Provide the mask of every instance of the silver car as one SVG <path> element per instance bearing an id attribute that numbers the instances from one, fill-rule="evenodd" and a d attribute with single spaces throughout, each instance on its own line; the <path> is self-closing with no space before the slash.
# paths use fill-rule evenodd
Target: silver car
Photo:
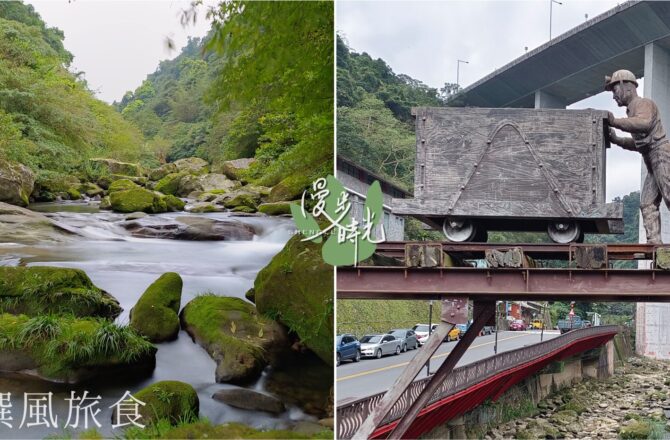
<path id="1" fill-rule="evenodd" d="M 406 352 L 409 349 L 416 349 L 419 345 L 418 340 L 416 335 L 412 329 L 395 329 L 389 331 L 388 334 L 392 335 L 401 341 L 401 348 L 402 352 Z"/>
<path id="2" fill-rule="evenodd" d="M 398 355 L 401 351 L 401 341 L 391 335 L 387 334 L 385 335 L 367 335 L 360 339 L 361 346 L 360 347 L 362 357 L 375 357 L 379 359 L 384 355 L 390 354 L 394 354 Z"/>

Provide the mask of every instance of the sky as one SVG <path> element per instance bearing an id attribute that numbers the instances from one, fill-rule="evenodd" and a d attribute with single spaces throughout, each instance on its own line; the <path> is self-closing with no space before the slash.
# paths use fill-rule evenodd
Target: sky
<path id="1" fill-rule="evenodd" d="M 137 88 L 148 75 L 157 69 L 159 61 L 176 57 L 187 41 L 187 36 L 202 37 L 207 33 L 210 25 L 205 17 L 205 11 L 203 7 L 196 23 L 183 28 L 180 22 L 181 11 L 190 7 L 190 1 L 166 0 L 142 1 L 108 0 L 28 0 L 35 8 L 49 27 L 57 27 L 65 33 L 64 46 L 75 56 L 70 70 L 76 72 L 83 71 L 91 89 L 95 91 L 97 97 L 109 103 L 120 100 L 125 92 Z M 176 50 L 169 50 L 166 43 L 168 38 L 174 41 Z"/>
<path id="2" fill-rule="evenodd" d="M 522 55 L 526 49 L 531 50 L 547 42 L 549 38 L 550 0 L 505 1 L 401 1 L 385 2 L 363 1 L 339 1 L 337 5 L 336 30 L 355 52 L 367 52 L 372 58 L 382 58 L 397 73 L 406 74 L 432 87 L 441 88 L 445 82 L 456 83 L 458 59 L 469 62 L 460 64 L 459 85 L 466 87 Z M 638 153 L 624 150 L 614 145 L 607 153 L 607 201 L 640 189 L 641 158 Z M 552 36 L 555 37 L 584 22 L 586 13 L 590 19 L 621 3 L 616 1 L 561 0 L 562 4 L 552 4 Z M 609 93 L 605 92 L 574 104 L 568 108 L 596 108 L 612 111 L 616 117 L 625 117 L 625 108 L 616 107 Z M 643 94 L 643 81 L 637 91 Z"/>

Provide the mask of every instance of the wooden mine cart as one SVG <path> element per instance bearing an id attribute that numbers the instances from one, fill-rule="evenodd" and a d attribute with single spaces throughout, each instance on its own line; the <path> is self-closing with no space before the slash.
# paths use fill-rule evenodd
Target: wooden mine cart
<path id="1" fill-rule="evenodd" d="M 516 231 L 547 231 L 552 240 L 559 243 L 582 241 L 584 233 L 623 233 L 623 203 L 605 203 L 605 176 L 606 150 L 609 146 L 605 111 L 593 110 L 446 108 L 414 108 L 413 113 L 416 120 L 416 151 L 414 199 L 393 199 L 393 213 L 413 216 L 436 228 L 442 228 L 448 240 L 455 242 L 485 241 L 489 230 Z"/>

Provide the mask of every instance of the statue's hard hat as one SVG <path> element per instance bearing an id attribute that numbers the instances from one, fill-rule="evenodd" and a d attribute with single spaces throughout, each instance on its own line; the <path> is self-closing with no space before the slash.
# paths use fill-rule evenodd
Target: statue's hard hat
<path id="1" fill-rule="evenodd" d="M 611 75 L 613 76 L 606 76 L 605 79 L 606 83 L 605 86 L 605 90 L 611 91 L 616 83 L 625 82 L 630 82 L 638 86 L 637 80 L 635 76 L 632 72 L 628 70 L 622 69 L 623 70 L 618 70 Z"/>

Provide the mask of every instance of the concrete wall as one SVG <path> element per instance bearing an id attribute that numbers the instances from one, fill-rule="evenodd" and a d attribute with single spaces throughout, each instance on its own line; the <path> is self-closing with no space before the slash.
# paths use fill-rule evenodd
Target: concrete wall
<path id="1" fill-rule="evenodd" d="M 369 185 L 343 172 L 339 172 L 337 178 L 347 189 L 352 190 L 360 195 L 350 193 L 350 200 L 352 203 L 352 216 L 361 223 L 364 217 L 364 209 L 365 199 L 364 197 L 367 193 Z M 384 218 L 383 223 L 387 241 L 399 241 L 404 240 L 404 218 L 391 214 L 391 210 L 386 207 L 390 207 L 392 197 L 383 192 L 384 204 L 386 205 L 384 209 Z M 379 233 L 378 229 L 376 232 Z"/>
<path id="2" fill-rule="evenodd" d="M 664 321 L 670 317 L 670 304 L 658 303 L 638 303 L 636 313 L 636 352 L 641 355 L 659 359 L 670 360 L 670 327 Z M 651 98 L 657 104 L 666 133 L 670 133 L 670 90 L 670 53 L 654 43 L 645 46 L 644 77 L 644 97 Z M 670 243 L 670 213 L 664 203 L 661 203 L 661 223 L 662 239 L 664 243 Z M 646 243 L 646 234 L 640 218 L 640 243 Z M 647 171 L 644 162 L 642 162 L 641 183 L 646 179 Z"/>
<path id="3" fill-rule="evenodd" d="M 466 439 L 466 431 L 472 431 L 479 427 L 483 428 L 506 422 L 501 418 L 502 406 L 518 406 L 530 398 L 535 405 L 553 393 L 577 383 L 585 379 L 604 379 L 614 374 L 614 343 L 610 341 L 604 346 L 560 362 L 554 362 L 536 374 L 527 378 L 510 389 L 498 399 L 495 405 L 482 405 L 458 418 L 453 419 L 422 436 L 423 439 Z"/>

